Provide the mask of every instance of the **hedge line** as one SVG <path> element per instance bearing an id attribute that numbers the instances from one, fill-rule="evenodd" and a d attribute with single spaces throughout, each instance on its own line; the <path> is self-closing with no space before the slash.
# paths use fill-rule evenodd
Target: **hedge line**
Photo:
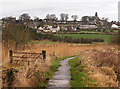
<path id="1" fill-rule="evenodd" d="M 43 39 L 47 39 L 52 41 L 55 42 L 59 41 L 60 42 L 74 43 L 86 43 L 99 42 L 104 42 L 104 39 L 100 38 L 92 39 L 78 38 L 76 39 L 68 36 L 62 37 L 54 36 L 50 34 L 38 34 L 37 40 L 38 38 L 38 40 Z"/>

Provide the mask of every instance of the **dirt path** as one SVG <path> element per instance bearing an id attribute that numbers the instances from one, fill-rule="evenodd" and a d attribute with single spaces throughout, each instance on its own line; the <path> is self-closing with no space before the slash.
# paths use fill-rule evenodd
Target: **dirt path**
<path id="1" fill-rule="evenodd" d="M 47 89 L 56 88 L 57 87 L 58 88 L 61 87 L 66 88 L 64 87 L 69 88 L 70 86 L 70 77 L 71 79 L 70 71 L 70 67 L 68 63 L 69 60 L 74 58 L 76 57 L 71 57 L 73 58 L 68 58 L 60 62 L 61 66 L 59 67 L 57 72 L 55 72 L 54 76 L 48 81 L 48 85 Z M 61 89 L 62 88 L 60 88 L 60 89 Z"/>

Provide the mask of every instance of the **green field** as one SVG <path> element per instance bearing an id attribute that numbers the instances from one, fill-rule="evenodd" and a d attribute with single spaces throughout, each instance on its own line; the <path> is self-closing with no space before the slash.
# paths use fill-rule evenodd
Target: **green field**
<path id="1" fill-rule="evenodd" d="M 83 38 L 87 39 L 88 38 L 89 39 L 102 38 L 104 39 L 104 42 L 110 42 L 113 36 L 114 35 L 107 35 L 93 34 L 54 34 L 54 36 L 64 37 L 67 36 L 74 38 Z"/>

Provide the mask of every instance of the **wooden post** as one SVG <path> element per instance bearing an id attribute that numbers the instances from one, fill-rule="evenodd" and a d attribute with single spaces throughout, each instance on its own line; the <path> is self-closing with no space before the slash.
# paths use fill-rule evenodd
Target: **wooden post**
<path id="1" fill-rule="evenodd" d="M 55 56 L 55 52 L 53 50 L 53 56 Z"/>
<path id="2" fill-rule="evenodd" d="M 28 60 L 28 65 L 29 67 L 30 63 Z"/>
<path id="3" fill-rule="evenodd" d="M 11 49 L 9 52 L 10 59 L 10 63 L 14 62 L 13 61 L 12 57 L 13 53 Z"/>
<path id="4" fill-rule="evenodd" d="M 43 60 L 47 59 L 46 58 L 46 51 L 44 50 L 42 50 Z"/>

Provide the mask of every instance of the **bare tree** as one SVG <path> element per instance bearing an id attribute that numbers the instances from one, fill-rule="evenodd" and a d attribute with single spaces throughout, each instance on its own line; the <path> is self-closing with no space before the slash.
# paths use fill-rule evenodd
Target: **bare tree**
<path id="1" fill-rule="evenodd" d="M 10 17 L 12 16 L 8 17 L 2 18 L 2 22 L 3 24 L 6 23 L 12 23 L 16 22 L 16 17 Z"/>
<path id="2" fill-rule="evenodd" d="M 57 18 L 55 14 L 50 14 L 52 15 L 48 14 L 47 15 L 45 19 L 52 20 L 56 20 Z"/>
<path id="3" fill-rule="evenodd" d="M 39 21 L 39 17 L 34 17 L 34 21 Z"/>
<path id="4" fill-rule="evenodd" d="M 50 20 L 51 18 L 51 17 L 48 13 L 46 17 L 45 18 L 45 19 Z"/>
<path id="5" fill-rule="evenodd" d="M 52 20 L 56 20 L 57 18 L 55 14 L 51 14 L 51 18 Z"/>
<path id="6" fill-rule="evenodd" d="M 70 15 L 63 13 L 61 13 L 60 16 L 61 17 L 61 21 L 64 21 L 62 22 L 66 21 L 67 24 L 67 20 L 70 18 L 68 16 Z"/>
<path id="7" fill-rule="evenodd" d="M 27 21 L 31 19 L 30 18 L 29 14 L 25 13 L 21 15 L 20 14 L 19 20 L 23 21 Z"/>
<path id="8" fill-rule="evenodd" d="M 65 14 L 63 13 L 60 14 L 61 21 L 64 21 L 65 19 Z"/>
<path id="9" fill-rule="evenodd" d="M 75 15 L 70 16 L 72 17 L 75 22 L 78 18 L 78 17 L 79 16 Z"/>
<path id="10" fill-rule="evenodd" d="M 9 24 L 9 25 L 2 29 L 2 33 L 3 31 L 2 35 L 3 39 L 1 40 L 4 40 L 5 45 L 11 45 L 13 41 L 14 42 L 16 43 L 15 47 L 17 51 L 17 49 L 18 45 L 26 42 L 29 40 L 30 40 L 30 33 L 28 29 L 27 29 L 22 25 L 17 25 L 16 27 L 16 24 L 10 23 Z"/>
<path id="11" fill-rule="evenodd" d="M 107 29 L 111 30 L 111 27 L 113 22 L 109 22 L 108 20 L 110 19 L 103 17 L 102 20 L 103 22 L 103 26 Z"/>
<path id="12" fill-rule="evenodd" d="M 67 24 L 67 20 L 69 19 L 69 15 L 67 14 L 65 14 L 65 20 Z"/>

